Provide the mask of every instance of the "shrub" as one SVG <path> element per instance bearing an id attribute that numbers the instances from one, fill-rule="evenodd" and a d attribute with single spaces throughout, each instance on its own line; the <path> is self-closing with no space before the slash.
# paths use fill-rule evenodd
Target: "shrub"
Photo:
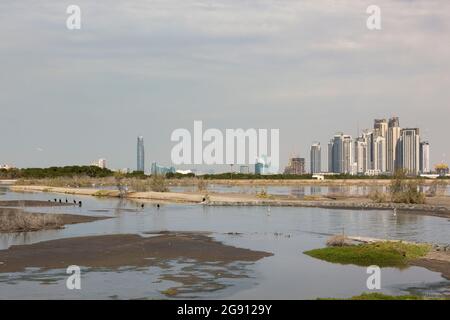
<path id="1" fill-rule="evenodd" d="M 154 175 L 156 176 L 152 176 L 150 186 L 151 190 L 155 192 L 167 192 L 168 190 L 168 188 L 166 184 L 166 180 L 164 176 L 160 175 Z"/>
<path id="2" fill-rule="evenodd" d="M 370 199 L 377 203 L 381 203 L 389 201 L 388 200 L 388 196 L 384 193 L 378 190 L 375 191 L 370 193 L 369 196 Z"/>
<path id="3" fill-rule="evenodd" d="M 197 190 L 199 191 L 203 191 L 207 189 L 208 185 L 208 184 L 203 178 L 199 178 L 201 179 L 198 179 L 197 186 Z"/>
<path id="4" fill-rule="evenodd" d="M 19 232 L 36 231 L 46 229 L 55 229 L 60 228 L 63 226 L 62 222 L 60 218 L 54 215 L 38 214 L 26 213 L 22 211 L 18 210 L 4 210 L 2 214 L 0 214 L 0 232 Z"/>
<path id="5" fill-rule="evenodd" d="M 424 193 L 419 190 L 419 184 L 415 181 L 407 181 L 407 177 L 404 170 L 397 170 L 391 183 L 390 190 L 391 201 L 395 203 L 417 204 L 421 204 L 425 203 L 425 197 Z"/>

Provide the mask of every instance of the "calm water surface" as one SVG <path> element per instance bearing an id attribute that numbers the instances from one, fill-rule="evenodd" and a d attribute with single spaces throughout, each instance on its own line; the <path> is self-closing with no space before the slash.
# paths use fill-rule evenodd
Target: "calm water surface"
<path id="1" fill-rule="evenodd" d="M 28 244 L 43 241 L 71 237 L 108 234 L 131 233 L 143 234 L 150 231 L 208 231 L 216 239 L 228 245 L 270 252 L 275 255 L 252 263 L 237 263 L 227 269 L 228 273 L 235 273 L 238 277 L 216 278 L 211 276 L 212 270 L 221 268 L 210 264 L 199 265 L 192 261 L 171 261 L 167 268 L 154 267 L 137 269 L 128 267 L 117 270 L 82 269 L 82 290 L 69 291 L 65 286 L 66 277 L 65 270 L 53 270 L 45 272 L 33 269 L 20 273 L 0 274 L 0 299 L 16 298 L 127 299 L 152 298 L 167 298 L 161 292 L 165 289 L 179 285 L 175 281 L 164 280 L 164 275 L 192 274 L 202 279 L 200 284 L 182 287 L 180 297 L 196 298 L 255 299 L 314 299 L 318 297 L 348 297 L 367 291 L 366 282 L 368 276 L 365 268 L 333 264 L 310 258 L 302 253 L 306 250 L 323 247 L 329 235 L 344 232 L 345 234 L 428 242 L 450 243 L 450 223 L 449 219 L 408 214 L 398 214 L 394 216 L 388 211 L 329 210 L 316 208 L 279 208 L 251 207 L 205 207 L 197 205 L 165 205 L 158 209 L 153 204 L 146 204 L 144 209 L 139 208 L 140 203 L 115 199 L 99 199 L 91 197 L 76 196 L 76 200 L 83 200 L 83 207 L 26 208 L 30 211 L 66 213 L 116 217 L 111 219 L 82 224 L 70 225 L 64 229 L 38 232 L 0 235 L 0 249 L 5 249 L 12 245 Z M 382 291 L 391 294 L 410 292 L 437 294 L 450 294 L 450 284 L 437 273 L 418 267 L 412 267 L 402 270 L 388 268 L 382 269 Z M 3 188 L 0 192 L 0 200 L 14 199 L 45 200 L 56 198 L 65 200 L 66 195 L 35 193 L 13 193 Z"/>

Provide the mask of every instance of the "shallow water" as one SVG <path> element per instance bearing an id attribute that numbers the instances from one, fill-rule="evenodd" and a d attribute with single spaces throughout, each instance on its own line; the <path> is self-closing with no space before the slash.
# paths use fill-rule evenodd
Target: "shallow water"
<path id="1" fill-rule="evenodd" d="M 83 207 L 26 208 L 30 211 L 81 214 L 116 217 L 111 219 L 67 226 L 66 229 L 28 233 L 0 235 L 0 250 L 13 245 L 27 244 L 48 240 L 80 236 L 125 233 L 136 233 L 145 235 L 145 232 L 166 230 L 175 231 L 209 231 L 215 239 L 234 246 L 270 252 L 275 255 L 258 261 L 229 267 L 238 277 L 211 277 L 212 265 L 201 265 L 191 261 L 171 261 L 167 268 L 154 267 L 137 269 L 127 267 L 119 271 L 82 269 L 82 290 L 67 290 L 65 284 L 66 277 L 65 270 L 40 271 L 32 270 L 22 273 L 0 274 L 0 298 L 84 298 L 103 299 L 126 298 L 166 298 L 161 292 L 178 284 L 165 279 L 164 275 L 190 274 L 203 279 L 196 285 L 181 287 L 182 294 L 178 297 L 202 298 L 287 299 L 313 299 L 319 297 L 347 297 L 367 291 L 366 282 L 368 275 L 365 268 L 332 264 L 308 257 L 301 252 L 324 246 L 329 235 L 343 232 L 354 235 L 428 242 L 450 243 L 450 223 L 448 219 L 401 213 L 394 216 L 388 211 L 331 210 L 316 208 L 282 208 L 250 207 L 205 207 L 197 205 L 164 205 L 159 209 L 148 203 L 142 210 L 139 203 L 132 201 L 76 196 L 76 200 L 83 200 Z M 417 266 L 401 270 L 390 268 L 382 269 L 382 292 L 400 295 L 411 290 L 428 293 L 449 293 L 450 283 L 436 273 Z M 37 193 L 14 193 L 6 191 L 0 200 L 12 199 L 45 200 L 57 198 L 65 199 L 66 195 Z M 68 196 L 69 202 L 74 196 Z"/>
<path id="2" fill-rule="evenodd" d="M 383 192 L 387 192 L 389 187 L 387 186 L 311 186 L 313 185 L 305 186 L 301 185 L 295 186 L 290 185 L 286 186 L 231 186 L 211 183 L 207 185 L 207 189 L 209 192 L 232 193 L 240 193 L 255 194 L 264 191 L 272 195 L 287 195 L 302 198 L 305 196 L 314 195 L 321 195 L 342 194 L 354 196 L 364 196 L 376 191 Z M 173 186 L 168 188 L 174 192 L 195 192 L 199 190 L 196 186 Z M 450 186 L 441 186 L 437 189 L 439 193 L 445 195 L 450 195 Z M 424 193 L 429 190 L 429 186 L 422 186 L 421 189 Z"/>

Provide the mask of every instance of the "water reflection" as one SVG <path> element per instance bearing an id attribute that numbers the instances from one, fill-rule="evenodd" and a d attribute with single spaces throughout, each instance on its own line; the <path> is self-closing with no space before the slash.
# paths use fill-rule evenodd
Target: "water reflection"
<path id="1" fill-rule="evenodd" d="M 272 207 L 270 217 L 265 207 L 205 207 L 197 205 L 165 205 L 158 209 L 149 203 L 140 208 L 140 202 L 122 199 L 99 198 L 76 196 L 83 201 L 83 208 L 73 206 L 65 207 L 29 208 L 30 211 L 110 216 L 114 218 L 90 223 L 70 225 L 64 229 L 38 232 L 0 235 L 0 250 L 13 245 L 26 244 L 55 239 L 94 235 L 123 233 L 135 233 L 147 236 L 147 232 L 166 230 L 177 231 L 210 231 L 214 238 L 229 245 L 270 252 L 274 255 L 247 266 L 249 279 L 233 278 L 221 279 L 218 290 L 211 292 L 206 289 L 184 288 L 188 297 L 242 298 L 280 298 L 295 299 L 325 297 L 348 297 L 366 291 L 365 283 L 367 276 L 365 268 L 331 264 L 302 255 L 303 251 L 324 246 L 328 235 L 344 232 L 350 235 L 429 242 L 450 243 L 450 221 L 442 218 L 403 213 L 399 213 L 395 216 L 389 211 L 377 211 L 337 210 L 314 208 L 282 208 Z M 97 298 L 162 298 L 160 291 L 178 285 L 173 276 L 184 266 L 175 264 L 173 271 L 149 270 L 125 270 L 120 273 L 103 270 L 86 275 L 87 286 L 86 297 Z M 401 270 L 391 268 L 383 269 L 383 293 L 401 293 L 412 287 L 425 286 L 424 290 L 445 291 L 449 284 L 439 274 L 418 267 Z M 64 283 L 56 275 L 53 282 L 43 285 L 33 280 L 48 273 L 39 272 L 29 279 L 26 274 L 18 276 L 13 286 L 0 278 L 0 298 L 25 297 L 57 298 L 62 297 L 77 298 L 60 288 Z M 45 200 L 59 195 L 36 193 L 12 193 L 7 191 L 0 199 L 20 199 Z M 323 187 L 302 187 L 290 188 L 291 193 L 299 196 L 313 192 L 323 192 Z"/>

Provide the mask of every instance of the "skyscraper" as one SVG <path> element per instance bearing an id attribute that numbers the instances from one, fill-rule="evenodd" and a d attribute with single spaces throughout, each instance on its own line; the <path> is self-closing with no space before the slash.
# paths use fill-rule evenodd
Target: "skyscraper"
<path id="1" fill-rule="evenodd" d="M 416 175 L 419 173 L 420 165 L 420 145 L 419 128 L 408 128 L 403 130 L 402 128 L 399 148 L 400 148 L 398 155 L 401 157 L 401 168 L 405 170 L 407 174 L 412 175 Z"/>
<path id="2" fill-rule="evenodd" d="M 387 157 L 386 166 L 386 171 L 390 173 L 394 173 L 396 169 L 399 165 L 397 157 L 398 152 L 397 148 L 399 140 L 400 140 L 401 130 L 398 117 L 392 117 L 389 121 L 388 126 L 387 141 L 386 146 L 387 144 L 387 148 L 386 159 Z"/>
<path id="3" fill-rule="evenodd" d="M 137 139 L 137 171 L 141 171 L 144 172 L 145 170 L 145 159 L 144 144 L 144 140 L 143 136 L 138 136 Z"/>
<path id="4" fill-rule="evenodd" d="M 428 142 L 426 141 L 420 143 L 420 172 L 423 173 L 427 173 L 431 172 L 430 161 L 430 147 Z"/>
<path id="5" fill-rule="evenodd" d="M 365 174 L 369 168 L 368 163 L 368 151 L 367 136 L 364 132 L 362 135 L 355 140 L 355 156 L 354 160 L 356 163 L 356 173 L 359 174 Z"/>
<path id="6" fill-rule="evenodd" d="M 382 173 L 386 171 L 386 139 L 382 136 L 377 136 L 373 141 L 373 153 L 372 158 L 373 156 L 372 169 L 373 169 L 375 173 Z"/>
<path id="7" fill-rule="evenodd" d="M 320 143 L 315 143 L 311 145 L 310 152 L 310 170 L 312 174 L 321 172 L 321 147 Z"/>
<path id="8" fill-rule="evenodd" d="M 329 146 L 329 155 L 328 153 L 329 161 L 329 172 L 348 174 L 352 173 L 353 163 L 353 154 L 352 137 L 349 135 L 345 135 L 341 133 L 334 136 L 334 138 L 330 141 Z"/>
<path id="9" fill-rule="evenodd" d="M 374 122 L 374 127 L 375 131 L 378 131 L 378 135 L 383 137 L 386 138 L 388 130 L 388 124 L 386 120 L 387 119 L 375 119 Z"/>

